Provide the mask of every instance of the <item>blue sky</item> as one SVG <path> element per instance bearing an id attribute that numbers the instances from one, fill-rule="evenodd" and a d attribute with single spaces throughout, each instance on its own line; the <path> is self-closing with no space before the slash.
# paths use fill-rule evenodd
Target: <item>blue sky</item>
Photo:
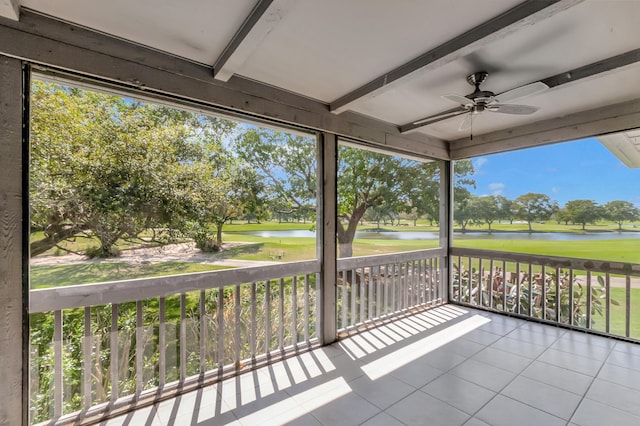
<path id="1" fill-rule="evenodd" d="M 479 196 L 495 194 L 503 195 L 510 199 L 514 199 L 527 192 L 544 193 L 563 206 L 567 201 L 579 199 L 589 199 L 601 204 L 615 200 L 628 200 L 640 208 L 640 168 L 630 169 L 621 162 L 594 138 L 511 152 L 484 156 L 472 159 L 475 169 L 476 190 L 472 192 Z"/>

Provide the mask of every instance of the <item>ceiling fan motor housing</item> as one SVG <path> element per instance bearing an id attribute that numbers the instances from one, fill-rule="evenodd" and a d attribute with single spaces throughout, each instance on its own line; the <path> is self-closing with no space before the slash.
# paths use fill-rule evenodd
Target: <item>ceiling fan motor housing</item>
<path id="1" fill-rule="evenodd" d="M 485 81 L 489 74 L 485 71 L 480 71 L 467 76 L 467 81 L 470 85 L 475 86 L 476 86 L 476 88 Z"/>
<path id="2" fill-rule="evenodd" d="M 485 109 L 486 104 L 490 103 L 496 95 L 493 92 L 480 90 L 480 85 L 487 79 L 488 75 L 487 71 L 480 71 L 467 76 L 467 82 L 471 85 L 475 87 L 475 91 L 471 94 L 464 96 L 475 102 L 474 108 L 470 108 L 475 112 L 480 112 Z M 481 107 L 477 109 L 475 107 Z"/>

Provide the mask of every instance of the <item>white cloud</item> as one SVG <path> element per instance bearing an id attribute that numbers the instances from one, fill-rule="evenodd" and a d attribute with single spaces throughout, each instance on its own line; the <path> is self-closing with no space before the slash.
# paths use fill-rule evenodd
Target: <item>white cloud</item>
<path id="1" fill-rule="evenodd" d="M 492 193 L 492 195 L 504 195 L 504 190 L 506 186 L 504 183 L 491 183 L 487 186 Z"/>
<path id="2" fill-rule="evenodd" d="M 486 157 L 480 157 L 473 160 L 473 164 L 476 172 L 484 165 L 489 161 Z"/>
<path id="3" fill-rule="evenodd" d="M 551 188 L 551 190 L 552 194 L 556 195 L 557 194 L 560 192 L 560 188 L 554 186 L 554 187 Z"/>

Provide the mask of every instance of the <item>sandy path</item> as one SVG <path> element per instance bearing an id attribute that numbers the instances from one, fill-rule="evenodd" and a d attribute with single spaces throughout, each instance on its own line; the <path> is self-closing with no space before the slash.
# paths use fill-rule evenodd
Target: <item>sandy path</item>
<path id="1" fill-rule="evenodd" d="M 178 262 L 189 262 L 211 264 L 223 266 L 241 267 L 263 265 L 276 264 L 280 262 L 231 259 L 220 258 L 214 253 L 205 253 L 196 248 L 193 242 L 170 244 L 165 246 L 124 250 L 119 257 L 107 259 L 91 259 L 81 255 L 73 254 L 68 254 L 61 256 L 39 256 L 31 259 L 29 264 L 33 266 L 40 265 L 90 264 L 93 263 L 115 263 L 124 262 L 132 264 L 143 264 L 169 262 L 173 261 Z M 244 245 L 250 243 L 235 242 L 223 244 L 223 251 L 233 247 Z"/>

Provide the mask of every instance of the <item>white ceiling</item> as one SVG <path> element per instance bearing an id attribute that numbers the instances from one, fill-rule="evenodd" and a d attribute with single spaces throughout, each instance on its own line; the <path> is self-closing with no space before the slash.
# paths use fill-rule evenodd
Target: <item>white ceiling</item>
<path id="1" fill-rule="evenodd" d="M 496 0 L 480 2 L 476 0 L 274 0 L 263 31 L 233 71 L 238 75 L 330 104 L 365 84 L 519 5 L 523 0 Z M 499 93 L 640 48 L 640 0 L 564 0 L 561 4 L 566 10 L 551 13 L 553 7 L 504 30 L 455 51 L 444 60 L 436 61 L 348 105 L 349 110 L 400 126 L 453 108 L 457 105 L 442 98 L 446 94 L 466 95 L 474 90 L 464 79 L 468 74 L 483 70 L 491 73 L 482 88 Z M 254 0 L 109 0 L 21 0 L 21 6 L 30 9 L 201 63 L 213 66 L 258 2 Z M 480 134 L 536 122 L 640 97 L 640 62 L 552 88 L 546 92 L 514 102 L 541 107 L 534 115 L 520 116 L 484 112 L 474 122 L 474 134 Z M 456 117 L 412 130 L 447 140 L 455 140 L 467 136 L 458 130 L 462 117 Z"/>

